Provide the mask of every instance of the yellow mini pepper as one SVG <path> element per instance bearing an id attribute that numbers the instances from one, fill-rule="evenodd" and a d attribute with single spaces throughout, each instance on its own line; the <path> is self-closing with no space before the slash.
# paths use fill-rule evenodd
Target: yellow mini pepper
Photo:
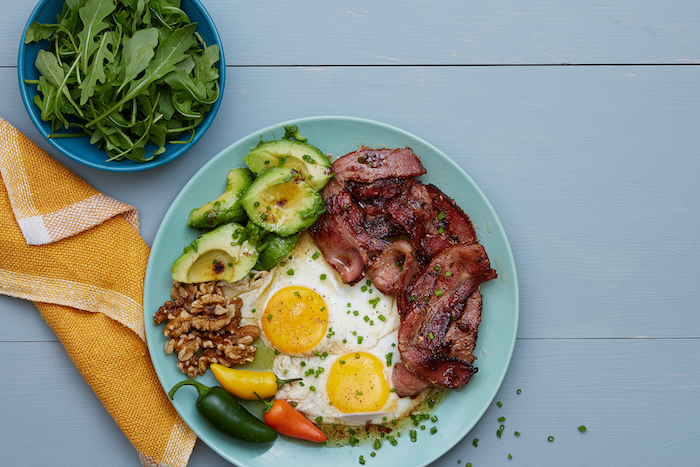
<path id="1" fill-rule="evenodd" d="M 213 374 L 220 385 L 230 393 L 244 400 L 258 400 L 258 395 L 264 399 L 269 398 L 275 395 L 279 387 L 288 383 L 301 380 L 301 378 L 283 380 L 278 378 L 273 371 L 255 371 L 229 368 L 219 364 L 211 364 L 210 368 Z"/>

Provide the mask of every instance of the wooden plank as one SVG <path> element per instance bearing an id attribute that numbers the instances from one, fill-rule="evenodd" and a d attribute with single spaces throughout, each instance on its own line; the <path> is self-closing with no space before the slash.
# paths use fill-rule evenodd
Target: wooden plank
<path id="1" fill-rule="evenodd" d="M 509 452 L 518 465 L 694 465 L 700 455 L 698 419 L 700 411 L 697 401 L 700 396 L 700 341 L 672 339 L 537 340 L 518 340 L 509 372 L 493 404 L 473 430 L 433 466 L 453 466 L 470 462 L 474 465 L 507 465 Z M 57 343 L 0 343 L 0 371 L 7 376 L 0 404 L 3 422 L 0 426 L 0 444 L 5 465 L 69 465 L 76 467 L 96 465 L 132 466 L 137 463 L 136 453 L 73 367 Z M 199 441 L 190 462 L 191 467 L 230 465 Z M 409 440 L 405 433 L 397 447 L 384 445 L 376 458 L 370 458 L 368 450 L 358 448 L 358 456 L 364 452 L 367 465 L 377 465 L 391 456 L 390 452 Z M 502 422 L 506 427 L 500 438 L 495 433 Z M 576 429 L 581 425 L 588 427 L 584 434 Z M 477 449 L 472 446 L 473 438 L 479 438 Z M 647 358 L 664 353 L 668 358 Z M 547 442 L 547 436 L 554 436 L 554 442 Z M 498 408 L 495 401 L 501 401 L 504 407 Z M 431 436 L 425 431 L 418 436 Z M 521 437 L 512 435 L 517 429 Z"/>
<path id="2" fill-rule="evenodd" d="M 371 0 L 328 2 L 317 0 L 302 2 L 263 2 L 248 0 L 233 3 L 204 0 L 204 4 L 217 24 L 229 65 L 401 65 L 459 64 L 664 63 L 700 63 L 700 4 L 693 0 L 662 2 L 655 0 L 591 0 L 583 1 L 538 0 L 527 2 L 513 0 L 456 2 L 447 0 L 428 1 L 420 0 L 375 2 Z M 35 4 L 33 0 L 1 3 L 0 12 L 4 20 L 0 26 L 0 66 L 16 66 L 19 43 L 24 26 Z"/>
<path id="3" fill-rule="evenodd" d="M 698 121 L 700 117 L 700 97 L 696 91 L 700 67 L 603 66 L 597 67 L 417 67 L 359 68 L 232 68 L 220 113 L 209 131 L 190 153 L 163 167 L 134 174 L 109 174 L 72 163 L 68 164 L 100 190 L 139 208 L 144 239 L 150 243 L 168 206 L 182 186 L 204 162 L 237 139 L 266 126 L 297 117 L 338 114 L 369 118 L 398 126 L 437 146 L 468 172 L 490 200 L 504 225 L 515 254 L 521 293 L 520 337 L 700 337 L 700 315 L 695 313 L 700 259 L 697 181 L 700 177 Z M 3 115 L 44 147 L 13 89 L 17 81 L 11 69 L 0 69 L 0 101 L 4 102 Z M 22 335 L 8 339 L 34 339 L 26 333 L 25 313 L 10 313 L 9 319 Z M 482 233 L 489 228 L 475 220 Z M 13 307 L 15 302 L 0 296 L 3 301 Z M 44 340 L 42 331 L 35 338 Z"/>

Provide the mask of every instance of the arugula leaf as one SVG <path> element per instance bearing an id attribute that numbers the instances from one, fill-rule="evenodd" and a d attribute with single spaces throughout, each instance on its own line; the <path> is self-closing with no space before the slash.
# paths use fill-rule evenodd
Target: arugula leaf
<path id="1" fill-rule="evenodd" d="M 98 81 L 105 83 L 107 78 L 105 73 L 104 62 L 106 60 L 110 62 L 114 60 L 114 54 L 110 51 L 110 47 L 114 42 L 114 33 L 111 31 L 107 31 L 103 35 L 89 71 L 82 83 L 78 86 L 81 90 L 80 105 L 85 105 L 88 99 L 94 95 L 96 85 Z"/>
<path id="2" fill-rule="evenodd" d="M 123 50 L 123 54 L 126 58 L 125 76 L 122 85 L 118 88 L 117 93 L 120 93 L 124 87 L 131 81 L 136 78 L 138 74 L 145 70 L 148 65 L 155 54 L 154 50 L 158 43 L 158 32 L 157 28 L 153 27 L 136 31 L 130 38 L 124 41 Z"/>
<path id="3" fill-rule="evenodd" d="M 71 104 L 80 112 L 80 110 L 75 103 L 69 91 L 65 86 L 66 78 L 66 74 L 61 66 L 58 62 L 56 56 L 44 50 L 39 50 L 35 65 L 40 72 L 46 79 L 49 83 L 63 93 Z M 54 104 L 54 114 L 60 118 L 60 114 L 58 111 L 57 104 Z M 58 96 L 55 102 L 59 102 Z"/>
<path id="4" fill-rule="evenodd" d="M 89 59 L 99 45 L 94 40 L 95 36 L 110 26 L 109 24 L 103 21 L 107 16 L 115 10 L 116 6 L 114 0 L 89 0 L 79 10 L 79 15 L 84 27 L 77 35 L 80 42 L 79 54 L 82 59 L 82 72 L 86 74 L 88 71 L 88 65 Z"/>
<path id="5" fill-rule="evenodd" d="M 24 43 L 28 44 L 39 41 L 49 39 L 53 35 L 56 30 L 58 26 L 57 24 L 42 24 L 34 22 L 26 30 Z"/>

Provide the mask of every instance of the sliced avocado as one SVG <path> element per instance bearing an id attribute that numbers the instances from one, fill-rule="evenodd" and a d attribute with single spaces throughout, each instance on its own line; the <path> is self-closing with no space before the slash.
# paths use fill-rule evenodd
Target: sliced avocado
<path id="1" fill-rule="evenodd" d="M 320 194 L 312 189 L 304 180 L 304 176 L 292 167 L 274 167 L 260 174 L 250 186 L 243 196 L 241 202 L 251 222 L 268 231 L 274 232 L 283 237 L 287 237 L 311 226 L 314 222 L 325 210 L 325 205 Z"/>
<path id="2" fill-rule="evenodd" d="M 299 233 L 294 234 L 286 237 L 282 237 L 275 233 L 266 234 L 258 248 L 265 247 L 260 252 L 259 257 L 254 269 L 259 270 L 268 270 L 274 267 L 293 250 L 299 238 Z"/>
<path id="3" fill-rule="evenodd" d="M 223 280 L 230 282 L 234 282 L 244 277 L 253 267 L 256 263 L 259 255 L 255 244 L 245 240 L 243 227 L 236 223 L 229 223 L 218 227 L 202 235 L 185 248 L 183 253 L 173 264 L 171 270 L 173 280 L 185 283 L 194 283 Z"/>
<path id="4" fill-rule="evenodd" d="M 190 227 L 204 229 L 211 229 L 219 225 L 231 222 L 242 223 L 246 218 L 246 213 L 240 203 L 240 198 L 253 180 L 252 173 L 248 168 L 237 168 L 230 171 L 227 178 L 227 183 L 225 191 L 222 195 L 198 208 L 196 208 L 191 211 L 187 225 Z"/>
<path id="5" fill-rule="evenodd" d="M 318 148 L 300 141 L 282 140 L 280 141 L 271 141 L 263 143 L 251 151 L 245 156 L 244 161 L 253 172 L 261 173 L 273 167 L 291 167 L 301 173 L 310 187 L 316 191 L 320 191 L 332 177 L 332 171 L 329 159 Z"/>

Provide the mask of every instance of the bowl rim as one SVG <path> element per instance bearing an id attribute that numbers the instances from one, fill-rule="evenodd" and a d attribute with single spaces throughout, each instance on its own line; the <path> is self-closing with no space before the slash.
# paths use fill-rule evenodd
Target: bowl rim
<path id="1" fill-rule="evenodd" d="M 139 163 L 128 160 L 116 162 L 107 162 L 107 154 L 95 145 L 89 144 L 94 151 L 102 152 L 105 156 L 104 160 L 98 161 L 92 160 L 64 144 L 65 139 L 49 137 L 50 133 L 45 126 L 49 123 L 43 121 L 33 100 L 34 93 L 30 93 L 30 85 L 24 84 L 25 74 L 25 69 L 28 65 L 28 51 L 25 42 L 26 31 L 47 5 L 59 2 L 64 5 L 65 0 L 40 0 L 36 5 L 29 16 L 21 34 L 18 57 L 18 84 L 25 109 L 37 130 L 48 142 L 62 154 L 75 161 L 90 167 L 111 172 L 135 172 L 151 169 L 165 164 L 175 159 L 193 147 L 209 128 L 219 110 L 223 98 L 226 78 L 226 68 L 223 44 L 217 28 L 211 16 L 203 5 L 200 0 L 181 0 L 181 5 L 185 4 L 186 9 L 194 9 L 203 19 L 212 36 L 212 44 L 219 45 L 219 97 L 210 109 L 202 122 L 198 127 L 191 141 L 185 144 L 180 144 L 176 147 L 171 143 L 166 143 L 167 151 L 148 162 Z"/>

